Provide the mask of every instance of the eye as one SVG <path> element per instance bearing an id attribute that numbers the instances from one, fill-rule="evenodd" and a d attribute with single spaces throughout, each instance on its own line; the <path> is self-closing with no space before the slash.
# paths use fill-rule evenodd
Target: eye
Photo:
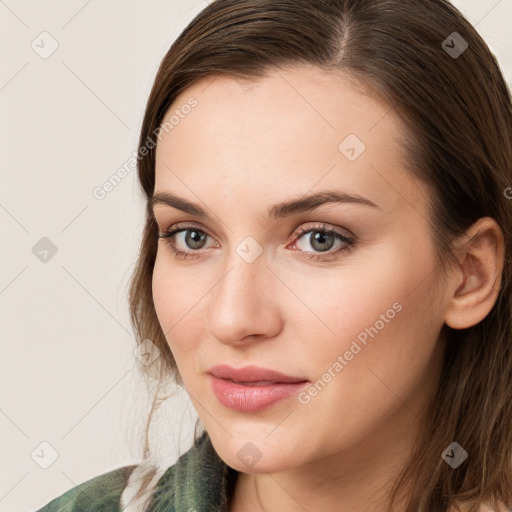
<path id="1" fill-rule="evenodd" d="M 295 242 L 294 247 L 298 247 L 302 252 L 306 253 L 306 258 L 316 261 L 323 261 L 332 259 L 342 253 L 349 251 L 355 246 L 356 242 L 355 238 L 338 230 L 338 228 L 329 228 L 327 225 L 323 224 L 307 228 L 302 227 L 295 232 L 293 236 L 299 239 Z M 339 245 L 337 249 L 331 250 L 337 241 Z M 313 252 L 307 250 L 308 246 L 313 247 Z"/>
<path id="2" fill-rule="evenodd" d="M 195 258 L 201 255 L 204 251 L 205 239 L 210 238 L 208 234 L 193 225 L 180 224 L 173 227 L 163 234 L 159 234 L 158 238 L 163 239 L 169 246 L 177 259 L 186 259 Z M 180 244 L 186 248 L 182 249 L 175 247 Z"/>
<path id="3" fill-rule="evenodd" d="M 302 227 L 294 232 L 292 236 L 297 240 L 293 246 L 294 250 L 298 249 L 306 254 L 305 258 L 316 261 L 326 261 L 334 259 L 340 254 L 351 250 L 356 243 L 355 239 L 335 228 L 330 228 L 324 224 L 306 227 Z M 211 237 L 204 231 L 191 224 L 180 224 L 172 227 L 164 233 L 159 234 L 158 238 L 163 239 L 169 246 L 177 259 L 189 259 L 201 257 L 206 251 L 205 247 L 207 239 Z M 306 249 L 308 245 L 313 248 L 313 252 Z M 340 244 L 336 249 L 332 250 L 336 243 Z"/>

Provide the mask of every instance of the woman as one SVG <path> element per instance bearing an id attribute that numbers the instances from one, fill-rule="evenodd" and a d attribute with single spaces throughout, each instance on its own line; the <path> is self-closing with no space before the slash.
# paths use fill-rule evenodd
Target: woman
<path id="1" fill-rule="evenodd" d="M 66 510 L 229 511 L 345 511 L 404 512 L 505 511 L 512 506 L 512 380 L 510 259 L 512 224 L 512 100 L 496 59 L 470 23 L 446 0 L 279 0 L 215 0 L 190 23 L 164 57 L 148 101 L 139 143 L 139 177 L 148 205 L 140 256 L 130 289 L 131 316 L 140 343 L 147 343 L 161 356 L 148 368 L 161 386 L 172 379 L 188 391 L 203 428 L 191 449 L 169 468 L 157 468 L 148 460 L 99 476 L 57 498 L 40 511 Z"/>

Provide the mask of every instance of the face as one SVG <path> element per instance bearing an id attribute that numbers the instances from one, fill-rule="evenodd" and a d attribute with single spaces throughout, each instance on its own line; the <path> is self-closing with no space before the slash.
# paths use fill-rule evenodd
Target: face
<path id="1" fill-rule="evenodd" d="M 330 456 L 339 463 L 341 453 L 355 465 L 369 454 L 382 453 L 389 461 L 402 445 L 413 438 L 415 418 L 425 410 L 438 382 L 443 347 L 439 338 L 446 303 L 427 220 L 427 189 L 406 170 L 397 145 L 404 128 L 392 110 L 346 76 L 309 67 L 288 68 L 247 84 L 228 77 L 210 76 L 181 93 L 164 120 L 185 104 L 196 105 L 164 134 L 157 146 L 155 193 L 170 193 L 182 199 L 181 203 L 155 203 L 154 212 L 160 234 L 177 232 L 159 242 L 153 277 L 153 298 L 158 317 L 189 395 L 220 457 L 240 472 L 264 473 L 329 461 Z M 209 370 L 220 363 L 239 368 L 256 364 L 309 382 L 287 388 L 292 394 L 259 408 L 241 410 L 225 405 L 214 392 Z M 319 193 L 316 201 L 296 203 Z M 184 201 L 196 205 L 196 211 L 185 208 Z"/>

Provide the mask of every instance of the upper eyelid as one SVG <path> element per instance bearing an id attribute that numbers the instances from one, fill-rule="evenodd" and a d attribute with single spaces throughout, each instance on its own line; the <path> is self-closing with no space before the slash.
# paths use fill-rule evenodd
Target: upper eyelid
<path id="1" fill-rule="evenodd" d="M 303 221 L 298 227 L 293 230 L 294 234 L 303 224 L 310 224 L 325 225 L 323 224 L 330 226 L 325 229 L 334 229 L 332 230 L 340 229 L 346 232 L 347 236 L 356 237 L 348 228 L 343 227 L 324 221 Z M 170 226 L 184 224 L 186 225 L 190 223 L 191 225 L 190 229 L 196 228 L 203 231 L 208 234 L 208 228 L 203 229 L 198 222 L 194 221 L 184 221 L 182 222 L 170 223 Z M 159 222 L 155 211 L 152 211 L 152 217 L 153 221 L 159 226 L 161 222 Z M 165 220 L 165 216 L 161 221 L 163 225 L 164 224 L 168 224 Z M 170 231 L 170 228 L 165 229 Z M 188 227 L 184 229 L 189 229 Z M 315 213 L 311 213 L 312 215 Z"/>

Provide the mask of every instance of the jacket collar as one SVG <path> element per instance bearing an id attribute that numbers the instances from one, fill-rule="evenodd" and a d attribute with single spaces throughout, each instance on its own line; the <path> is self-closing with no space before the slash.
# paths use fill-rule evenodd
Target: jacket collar
<path id="1" fill-rule="evenodd" d="M 212 511 L 229 512 L 229 507 L 237 477 L 239 472 L 227 465 L 217 454 L 206 431 L 195 441 L 191 449 L 180 457 L 175 464 L 168 468 L 158 481 L 150 506 L 150 512 Z"/>

